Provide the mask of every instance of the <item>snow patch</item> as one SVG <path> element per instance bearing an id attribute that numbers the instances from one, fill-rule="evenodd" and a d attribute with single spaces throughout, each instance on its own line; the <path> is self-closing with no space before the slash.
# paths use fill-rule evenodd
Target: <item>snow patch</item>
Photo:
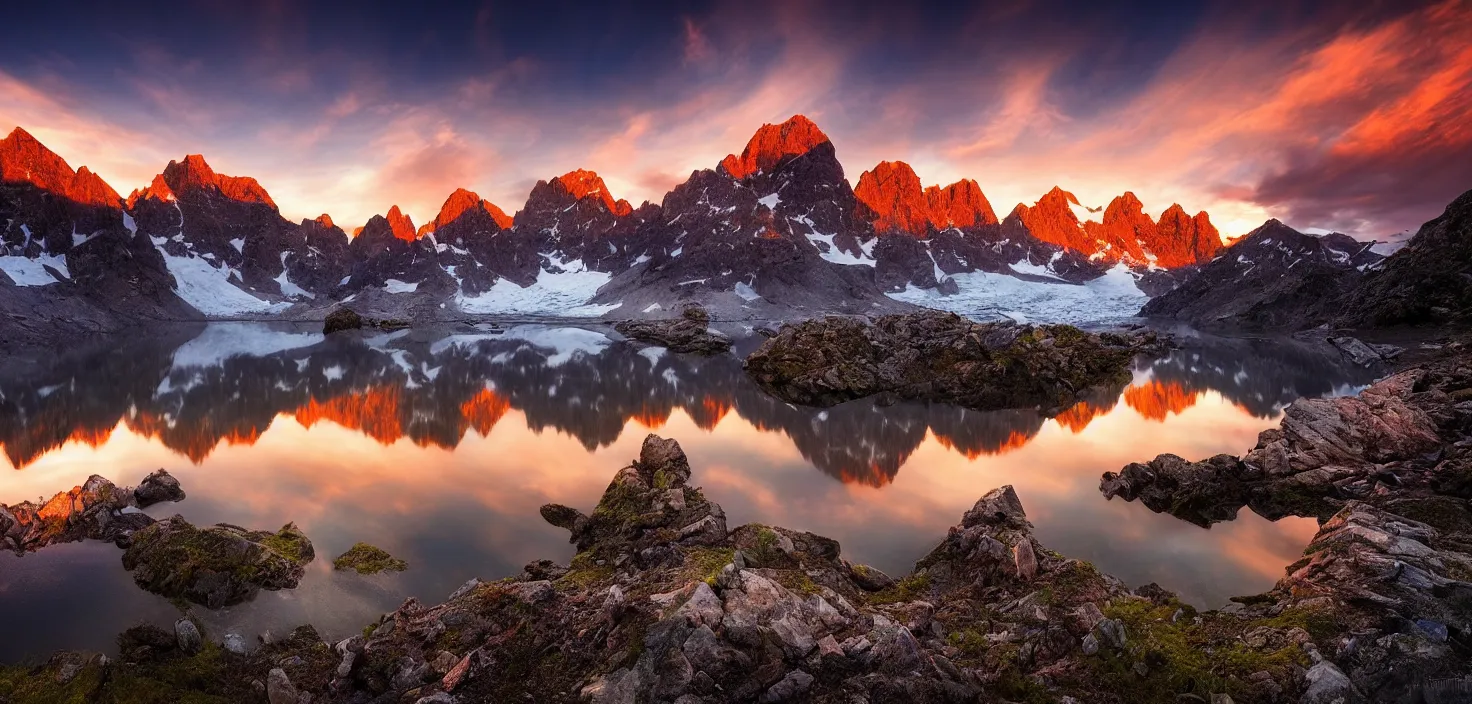
<path id="1" fill-rule="evenodd" d="M 956 295 L 945 296 L 934 290 L 908 286 L 904 291 L 888 294 L 894 300 L 970 315 L 997 315 L 1043 323 L 1082 323 L 1114 321 L 1133 317 L 1149 298 L 1136 286 L 1134 277 L 1125 265 L 1117 265 L 1102 276 L 1082 285 L 1025 281 L 1009 275 L 976 271 L 951 276 L 960 290 Z"/>
<path id="2" fill-rule="evenodd" d="M 395 279 L 386 279 L 384 289 L 388 293 L 392 294 L 411 293 L 416 292 L 419 282 L 410 283 Z"/>
<path id="3" fill-rule="evenodd" d="M 521 341 L 524 347 L 548 354 L 546 364 L 550 367 L 558 367 L 578 356 L 597 356 L 612 345 L 612 340 L 603 333 L 572 327 L 555 327 L 543 325 L 521 325 L 511 327 L 499 335 L 487 334 L 471 334 L 453 335 L 435 342 L 431 347 L 431 355 L 438 355 L 454 347 L 470 350 L 475 350 L 482 341 Z"/>
<path id="4" fill-rule="evenodd" d="M 771 210 L 775 211 L 780 201 L 779 194 L 775 192 L 773 193 L 758 199 L 758 202 Z"/>
<path id="5" fill-rule="evenodd" d="M 638 352 L 639 355 L 647 359 L 650 363 L 652 368 L 657 367 L 660 360 L 666 356 L 667 351 L 664 347 L 650 346 L 640 349 Z"/>
<path id="6" fill-rule="evenodd" d="M 580 259 L 568 262 L 557 263 L 563 271 L 557 273 L 542 270 L 533 284 L 524 288 L 506 279 L 497 280 L 488 291 L 473 296 L 467 295 L 462 291 L 456 294 L 455 301 L 462 311 L 469 314 L 537 314 L 570 317 L 596 317 L 619 307 L 620 303 L 595 305 L 587 303 L 612 277 L 607 273 L 587 270 Z"/>
<path id="7" fill-rule="evenodd" d="M 325 336 L 321 333 L 306 333 L 277 330 L 264 323 L 248 322 L 210 323 L 199 336 L 181 346 L 174 352 L 172 370 L 188 369 L 218 366 L 228 359 L 239 357 L 263 357 L 295 349 L 308 347 L 322 342 Z"/>
<path id="8" fill-rule="evenodd" d="M 66 263 L 65 257 L 60 255 L 42 255 L 35 258 L 29 258 L 21 256 L 0 256 L 0 268 L 19 286 L 42 286 L 61 282 L 45 266 L 50 266 L 69 280 L 70 276 Z"/>
<path id="9" fill-rule="evenodd" d="M 243 253 L 243 248 L 245 241 L 243 238 L 230 239 L 229 243 L 232 247 L 236 249 L 238 253 Z"/>
<path id="10" fill-rule="evenodd" d="M 315 299 L 315 294 L 301 288 L 289 280 L 287 271 L 284 268 L 282 273 L 274 279 L 280 287 L 281 294 L 289 298 L 300 298 Z"/>
<path id="11" fill-rule="evenodd" d="M 656 311 L 662 310 L 662 306 L 659 302 L 655 302 L 643 309 L 642 313 L 650 313 Z"/>
<path id="12" fill-rule="evenodd" d="M 737 282 L 733 289 L 735 294 L 747 302 L 752 302 L 761 299 L 761 295 L 754 291 L 755 290 L 744 282 Z"/>
<path id="13" fill-rule="evenodd" d="M 254 313 L 277 313 L 291 306 L 286 302 L 272 303 L 256 297 L 229 282 L 232 271 L 216 268 L 205 260 L 192 256 L 174 257 L 159 249 L 166 265 L 176 282 L 175 289 L 180 298 L 207 316 L 224 316 Z"/>

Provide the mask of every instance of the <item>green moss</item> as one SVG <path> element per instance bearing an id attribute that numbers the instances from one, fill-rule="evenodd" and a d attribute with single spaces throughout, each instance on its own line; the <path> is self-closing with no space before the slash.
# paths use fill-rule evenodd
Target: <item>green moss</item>
<path id="1" fill-rule="evenodd" d="M 869 595 L 868 602 L 874 605 L 897 603 L 918 600 L 927 598 L 930 581 L 928 574 L 908 576 L 888 589 Z"/>
<path id="2" fill-rule="evenodd" d="M 685 565 L 683 569 L 683 577 L 688 580 L 701 580 L 713 586 L 722 569 L 733 561 L 735 550 L 731 548 L 702 547 L 689 548 L 685 554 Z"/>
<path id="3" fill-rule="evenodd" d="M 403 560 L 395 558 L 382 549 L 359 541 L 346 552 L 334 560 L 333 565 L 336 570 L 353 570 L 361 574 L 375 574 L 386 571 L 403 571 L 407 569 L 407 563 Z"/>
<path id="4" fill-rule="evenodd" d="M 989 643 L 983 634 L 971 629 L 963 629 L 947 634 L 947 642 L 961 651 L 965 656 L 973 658 L 982 656 L 989 648 Z"/>
<path id="5" fill-rule="evenodd" d="M 49 666 L 30 668 L 22 666 L 0 667 L 0 692 L 0 696 L 8 696 L 8 704 L 86 704 L 96 701 L 105 676 L 103 668 L 95 664 L 89 664 L 69 682 L 63 685 L 57 682 L 55 669 Z"/>
<path id="6" fill-rule="evenodd" d="M 264 536 L 258 540 L 261 544 L 282 556 L 299 564 L 306 564 L 312 559 L 309 553 L 310 543 L 302 533 L 291 523 L 275 533 Z"/>
<path id="7" fill-rule="evenodd" d="M 586 590 L 613 577 L 614 571 L 612 566 L 595 564 L 598 558 L 590 552 L 582 552 L 574 556 L 567 574 L 557 580 L 557 586 Z"/>

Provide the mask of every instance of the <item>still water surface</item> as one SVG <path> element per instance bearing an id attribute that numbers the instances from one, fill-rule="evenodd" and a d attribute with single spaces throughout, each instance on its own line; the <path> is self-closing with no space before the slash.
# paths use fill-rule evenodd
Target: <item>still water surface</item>
<path id="1" fill-rule="evenodd" d="M 1265 520 L 1244 509 L 1238 520 L 1203 529 L 1097 493 L 1099 474 L 1168 451 L 1194 460 L 1222 452 L 1241 453 L 1295 398 L 1351 392 L 1371 377 L 1321 353 L 1286 342 L 1195 337 L 1168 359 L 1140 365 L 1128 387 L 1101 391 L 1053 420 L 1029 411 L 975 412 L 941 405 L 852 403 L 829 409 L 795 407 L 766 396 L 743 376 L 737 354 L 702 360 L 627 343 L 605 330 L 521 325 L 499 334 L 468 328 L 453 333 L 418 331 L 327 339 L 305 328 L 236 323 L 185 328 L 140 340 L 107 340 L 46 359 L 13 360 L 0 375 L 0 469 L 0 502 L 13 503 L 69 489 L 95 473 L 126 486 L 161 466 L 179 478 L 188 499 L 148 509 L 158 518 L 178 512 L 197 525 L 225 522 L 262 530 L 295 521 L 314 542 L 318 556 L 298 590 L 262 593 L 254 602 L 211 613 L 197 608 L 216 637 L 232 631 L 248 636 L 310 622 L 331 639 L 353 633 L 409 596 L 437 602 L 468 579 L 511 576 L 535 558 L 570 559 L 566 532 L 542 522 L 537 508 L 552 501 L 589 510 L 649 431 L 678 439 L 690 457 L 695 483 L 725 508 L 731 527 L 756 521 L 816 532 L 840 540 L 846 557 L 902 576 L 981 495 L 999 485 L 1014 484 L 1045 546 L 1089 561 L 1133 586 L 1154 581 L 1207 608 L 1270 587 L 1316 531 L 1311 519 Z M 21 556 L 0 551 L 0 622 L 26 637 L 0 640 L 0 661 L 34 660 L 62 647 L 110 651 L 116 633 L 141 621 L 171 623 L 178 611 L 167 601 L 135 587 L 111 544 L 80 542 Z M 333 572 L 329 560 L 359 540 L 374 544 L 411 563 L 406 573 L 368 577 Z"/>

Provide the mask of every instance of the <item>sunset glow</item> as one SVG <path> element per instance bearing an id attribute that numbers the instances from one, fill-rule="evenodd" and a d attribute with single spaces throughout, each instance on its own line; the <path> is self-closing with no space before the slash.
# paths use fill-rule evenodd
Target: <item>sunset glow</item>
<path id="1" fill-rule="evenodd" d="M 1432 218 L 1472 177 L 1464 152 L 1472 140 L 1472 6 L 1458 0 L 1373 6 L 1337 3 L 1311 10 L 1258 1 L 1153 8 L 1148 16 L 1070 2 L 983 4 L 958 12 L 883 4 L 703 2 L 632 16 L 614 7 L 576 7 L 577 26 L 552 28 L 549 17 L 512 4 L 472 3 L 373 19 L 292 3 L 204 5 L 169 10 L 178 21 L 160 24 L 146 8 L 99 3 L 85 11 L 37 3 L 8 9 L 18 26 L 68 26 L 68 51 L 60 53 L 49 35 L 20 33 L 0 57 L 0 134 L 20 125 L 76 165 L 85 164 L 121 194 L 147 186 L 169 161 L 203 153 L 217 170 L 254 177 L 292 221 L 328 213 L 349 232 L 396 203 L 413 222 L 429 223 L 453 191 L 468 187 L 510 214 L 520 208 L 535 181 L 582 169 L 596 172 L 613 200 L 656 201 L 694 170 L 712 167 L 740 149 L 758 126 L 806 114 L 831 137 L 851 182 L 883 160 L 904 160 L 928 187 L 974 178 L 999 215 L 1060 185 L 1093 208 L 1128 190 L 1138 194 L 1151 218 L 1178 202 L 1190 213 L 1206 210 L 1225 237 L 1237 237 L 1272 216 L 1300 229 L 1386 238 Z"/>

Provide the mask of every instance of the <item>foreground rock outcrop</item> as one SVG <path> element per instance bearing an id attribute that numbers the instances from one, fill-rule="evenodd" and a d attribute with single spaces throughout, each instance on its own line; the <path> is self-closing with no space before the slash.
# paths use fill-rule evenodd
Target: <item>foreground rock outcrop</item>
<path id="1" fill-rule="evenodd" d="M 0 546 L 20 554 L 58 543 L 94 540 L 126 542 L 133 533 L 154 523 L 154 519 L 139 510 L 157 503 L 184 500 L 185 494 L 177 480 L 164 470 L 160 469 L 145 477 L 138 487 L 120 488 L 105 478 L 93 474 L 83 485 L 57 494 L 43 504 L 23 502 L 10 506 L 0 504 Z"/>
<path id="2" fill-rule="evenodd" d="M 617 323 L 614 328 L 621 334 L 632 339 L 667 348 L 674 352 L 713 355 L 729 351 L 733 342 L 727 337 L 709 329 L 709 315 L 702 307 L 691 306 L 684 309 L 678 318 L 663 320 L 628 320 Z"/>
<path id="3" fill-rule="evenodd" d="M 1198 612 L 1153 583 L 1135 589 L 1038 543 L 1018 495 L 1008 486 L 986 493 L 910 575 L 897 579 L 844 559 L 839 543 L 813 534 L 755 524 L 728 529 L 723 511 L 690 483 L 689 461 L 675 441 L 649 436 L 637 461 L 619 471 L 591 513 L 555 504 L 542 507 L 545 520 L 567 529 L 578 552 L 569 565 L 534 561 L 518 576 L 491 583 L 473 579 L 435 606 L 412 599 L 350 639 L 329 646 L 307 627 L 251 653 L 232 653 L 180 629 L 135 628 L 125 634 L 117 663 L 66 653 L 37 668 L 0 668 L 0 680 L 28 696 L 11 701 L 128 700 L 126 688 L 146 684 L 149 701 L 215 697 L 224 701 L 411 702 L 418 704 L 495 701 L 700 704 L 727 702 L 1263 702 L 1464 701 L 1472 682 L 1466 675 L 1472 526 L 1463 498 L 1421 493 L 1344 503 L 1274 590 L 1220 611 Z"/>
<path id="4" fill-rule="evenodd" d="M 1036 407 L 1053 412 L 1069 407 L 1087 388 L 1127 383 L 1134 355 L 1163 347 L 1152 331 L 1132 335 L 1088 333 L 1067 325 L 1020 325 L 1012 322 L 976 323 L 954 314 L 929 311 L 919 313 L 883 316 L 871 323 L 861 319 L 830 317 L 785 326 L 744 362 L 748 375 L 769 392 L 789 402 L 825 406 L 882 393 L 899 399 L 934 400 L 982 410 Z"/>

